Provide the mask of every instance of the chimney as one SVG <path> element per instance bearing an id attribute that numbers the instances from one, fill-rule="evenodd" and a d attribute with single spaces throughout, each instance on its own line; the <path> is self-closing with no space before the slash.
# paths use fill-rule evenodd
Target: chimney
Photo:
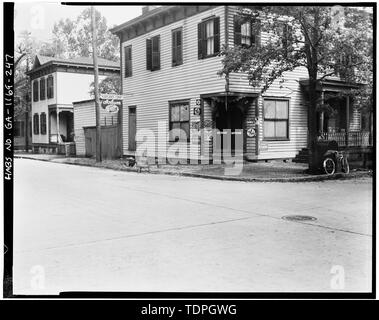
<path id="1" fill-rule="evenodd" d="M 149 12 L 157 8 L 158 7 L 160 6 L 155 5 L 151 5 L 149 6 L 143 6 L 142 9 L 142 15 L 144 15 Z"/>

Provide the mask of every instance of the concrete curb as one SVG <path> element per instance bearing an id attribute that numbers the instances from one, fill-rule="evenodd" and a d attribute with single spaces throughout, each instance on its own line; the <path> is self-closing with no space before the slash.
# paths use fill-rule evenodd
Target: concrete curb
<path id="1" fill-rule="evenodd" d="M 333 175 L 313 175 L 297 177 L 267 178 L 251 178 L 231 176 L 221 176 L 197 173 L 183 172 L 157 171 L 152 171 L 148 172 L 144 171 L 141 173 L 146 173 L 155 174 L 179 176 L 199 178 L 226 181 L 256 182 L 281 182 L 285 183 L 294 182 L 313 182 L 331 180 L 343 180 L 354 179 L 364 177 L 372 177 L 372 171 L 358 171 L 347 174 L 343 173 L 337 173 Z M 119 169 L 110 167 L 102 166 L 98 166 L 89 164 L 77 163 L 61 161 L 53 161 L 57 159 L 39 159 L 32 157 L 28 156 L 14 155 L 14 158 L 34 160 L 48 162 L 52 162 L 60 164 L 64 164 L 81 166 L 99 168 L 112 170 L 116 171 L 137 172 L 137 170 L 127 167 Z M 65 159 L 63 158 L 56 158 L 59 159 Z"/>

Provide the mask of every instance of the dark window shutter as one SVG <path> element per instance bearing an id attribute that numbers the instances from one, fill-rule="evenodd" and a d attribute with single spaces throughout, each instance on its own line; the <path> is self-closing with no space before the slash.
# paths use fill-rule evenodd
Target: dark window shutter
<path id="1" fill-rule="evenodd" d="M 241 24 L 238 16 L 234 16 L 234 43 L 237 47 L 237 45 L 241 45 Z"/>
<path id="2" fill-rule="evenodd" d="M 205 36 L 205 23 L 203 22 L 198 24 L 198 59 L 202 59 L 205 57 L 206 53 L 204 50 L 204 42 L 206 41 Z M 205 49 L 206 50 L 206 46 Z"/>
<path id="3" fill-rule="evenodd" d="M 125 47 L 125 77 L 128 77 L 132 75 L 132 50 L 131 46 L 127 46 L 129 47 Z"/>
<path id="4" fill-rule="evenodd" d="M 176 39 L 177 51 L 177 62 L 175 63 L 179 64 L 177 65 L 182 64 L 183 60 L 182 59 L 182 32 L 180 29 L 177 33 Z"/>
<path id="5" fill-rule="evenodd" d="M 146 69 L 148 70 L 152 70 L 152 43 L 151 39 L 146 39 Z"/>
<path id="6" fill-rule="evenodd" d="M 176 37 L 177 33 L 175 31 L 173 32 L 172 33 L 172 63 L 175 67 L 176 63 Z"/>
<path id="7" fill-rule="evenodd" d="M 220 18 L 218 17 L 217 16 L 214 20 L 214 53 L 216 54 L 220 52 Z"/>

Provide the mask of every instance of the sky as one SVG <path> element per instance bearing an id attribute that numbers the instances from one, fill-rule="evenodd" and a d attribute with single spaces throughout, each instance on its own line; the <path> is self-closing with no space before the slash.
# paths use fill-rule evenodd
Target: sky
<path id="1" fill-rule="evenodd" d="M 19 33 L 25 30 L 31 31 L 31 36 L 42 41 L 49 41 L 53 38 L 52 30 L 55 23 L 62 19 L 68 18 L 74 20 L 87 6 L 79 6 L 63 5 L 58 2 L 16 2 L 15 6 L 14 29 L 16 43 Z M 121 24 L 142 14 L 142 6 L 130 5 L 124 6 L 95 6 L 107 20 L 107 24 L 109 28 Z"/>

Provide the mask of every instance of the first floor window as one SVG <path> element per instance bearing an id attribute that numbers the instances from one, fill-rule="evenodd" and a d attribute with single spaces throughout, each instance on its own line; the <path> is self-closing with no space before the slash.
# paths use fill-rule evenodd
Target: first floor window
<path id="1" fill-rule="evenodd" d="M 46 134 L 46 126 L 47 128 L 46 121 L 46 113 L 41 113 L 40 118 L 41 134 L 44 134 L 42 135 Z"/>
<path id="2" fill-rule="evenodd" d="M 190 108 L 188 102 L 179 102 L 177 103 L 171 103 L 170 106 L 170 126 L 169 124 L 170 135 L 169 137 L 170 141 L 190 141 L 189 113 Z"/>
<path id="3" fill-rule="evenodd" d="M 24 125 L 24 121 L 15 121 L 14 133 L 15 137 L 24 137 L 25 134 L 24 129 L 25 131 Z"/>
<path id="4" fill-rule="evenodd" d="M 289 122 L 289 101 L 285 100 L 265 99 L 264 102 L 264 139 L 269 140 L 285 140 L 289 138 L 288 132 Z"/>
<path id="5" fill-rule="evenodd" d="M 33 117 L 33 132 L 35 135 L 39 134 L 39 116 L 36 112 Z"/>

